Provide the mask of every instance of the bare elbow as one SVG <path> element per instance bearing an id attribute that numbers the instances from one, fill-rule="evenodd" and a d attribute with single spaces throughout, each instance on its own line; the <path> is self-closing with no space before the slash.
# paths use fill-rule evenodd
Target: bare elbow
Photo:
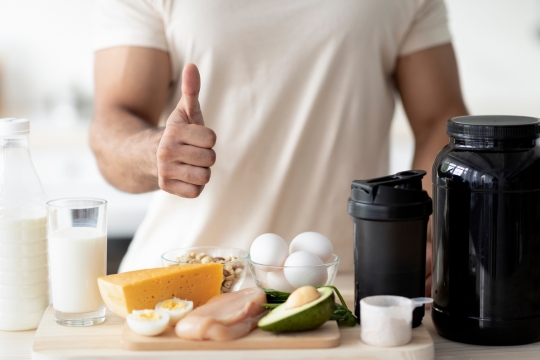
<path id="1" fill-rule="evenodd" d="M 103 137 L 100 135 L 104 132 L 100 128 L 100 124 L 97 118 L 100 114 L 96 113 L 92 122 L 89 129 L 88 138 L 88 142 L 89 146 L 95 157 L 101 172 L 103 175 L 103 171 L 101 167 L 101 163 L 103 162 Z"/>

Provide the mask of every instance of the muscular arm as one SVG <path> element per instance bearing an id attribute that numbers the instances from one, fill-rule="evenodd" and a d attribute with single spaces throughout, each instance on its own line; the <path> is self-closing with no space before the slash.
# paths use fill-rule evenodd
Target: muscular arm
<path id="1" fill-rule="evenodd" d="M 182 76 L 182 98 L 167 120 L 165 128 L 158 128 L 158 121 L 168 99 L 170 79 L 170 61 L 167 53 L 154 49 L 134 47 L 117 47 L 97 52 L 95 58 L 95 84 L 96 96 L 95 113 L 90 132 L 90 145 L 96 157 L 100 171 L 107 181 L 120 190 L 133 193 L 139 193 L 160 189 L 179 196 L 191 198 L 199 195 L 210 178 L 210 167 L 215 163 L 215 153 L 212 149 L 216 140 L 215 132 L 205 127 L 198 100 L 200 85 L 200 79 L 197 67 L 191 63 L 185 66 Z"/>
<path id="2" fill-rule="evenodd" d="M 431 195 L 431 168 L 436 155 L 448 142 L 448 138 L 446 134 L 446 123 L 449 118 L 467 114 L 461 93 L 457 65 L 452 45 L 448 44 L 421 51 L 402 57 L 398 61 L 396 69 L 396 79 L 401 98 L 415 138 L 415 150 L 413 162 L 413 168 L 427 171 L 427 175 L 423 180 L 423 186 Z"/>
<path id="3" fill-rule="evenodd" d="M 455 116 L 466 115 L 467 111 L 462 98 L 456 61 L 452 45 L 448 44 L 425 50 L 402 57 L 398 61 L 396 69 L 396 79 L 401 98 L 415 138 L 415 150 L 413 162 L 413 169 L 421 169 L 426 171 L 427 175 L 423 180 L 423 187 L 431 196 L 432 190 L 432 165 L 437 154 L 448 142 L 448 138 L 446 134 L 446 123 L 448 119 Z M 428 230 L 428 242 L 426 251 L 426 296 L 431 296 L 431 263 L 432 259 L 431 240 L 431 229 L 429 225 Z"/>
<path id="4" fill-rule="evenodd" d="M 107 181 L 120 190 L 133 193 L 140 193 L 158 189 L 156 157 L 156 152 L 163 130 L 156 127 L 167 100 L 170 75 L 170 65 L 168 53 L 152 49 L 132 47 L 117 47 L 96 52 L 95 58 L 95 83 L 96 101 L 94 118 L 90 131 L 90 145 L 96 157 L 100 171 Z"/>

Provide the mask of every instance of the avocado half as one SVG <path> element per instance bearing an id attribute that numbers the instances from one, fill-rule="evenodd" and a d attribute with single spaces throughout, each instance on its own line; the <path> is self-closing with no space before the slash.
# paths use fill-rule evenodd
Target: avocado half
<path id="1" fill-rule="evenodd" d="M 263 330 L 273 332 L 291 332 L 312 330 L 324 324 L 331 316 L 334 310 L 335 306 L 334 294 L 332 289 L 327 287 L 322 287 L 316 290 L 322 295 L 315 300 L 298 308 L 286 309 L 284 303 L 275 308 L 258 322 L 258 326 Z"/>

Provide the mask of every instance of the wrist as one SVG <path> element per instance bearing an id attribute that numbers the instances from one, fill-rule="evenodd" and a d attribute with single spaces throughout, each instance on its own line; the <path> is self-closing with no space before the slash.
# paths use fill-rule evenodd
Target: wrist
<path id="1" fill-rule="evenodd" d="M 155 184 L 157 190 L 158 187 L 158 179 L 157 156 L 157 152 L 158 146 L 163 134 L 164 129 L 163 127 L 150 128 L 144 131 L 143 142 L 149 145 L 145 154 L 145 159 L 144 163 L 147 164 L 144 172 Z"/>

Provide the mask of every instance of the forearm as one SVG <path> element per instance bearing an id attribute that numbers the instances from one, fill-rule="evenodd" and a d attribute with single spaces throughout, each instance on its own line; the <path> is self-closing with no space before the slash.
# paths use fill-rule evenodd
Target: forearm
<path id="1" fill-rule="evenodd" d="M 453 117 L 468 114 L 462 98 L 457 66 L 453 49 L 451 44 L 446 44 L 417 52 L 399 59 L 396 68 L 396 79 L 405 110 L 409 119 L 415 139 L 415 153 L 413 161 L 413 168 L 427 171 L 427 175 L 423 180 L 423 187 L 432 197 L 432 165 L 437 154 L 448 142 L 448 138 L 446 134 L 446 124 L 448 119 Z M 428 226 L 426 257 L 426 296 L 430 296 L 431 280 L 431 264 L 432 256 L 430 226 Z"/>
<path id="2" fill-rule="evenodd" d="M 159 189 L 157 177 L 157 171 L 156 152 L 163 130 L 152 125 L 121 107 L 110 107 L 97 108 L 90 130 L 89 139 L 91 148 L 95 155 L 100 172 L 110 184 L 123 191 L 133 193 L 141 193 Z"/>
<path id="3" fill-rule="evenodd" d="M 413 169 L 425 170 L 427 174 L 422 180 L 423 189 L 432 197 L 432 169 L 434 161 L 437 155 L 448 143 L 449 139 L 446 133 L 446 128 L 447 120 L 456 116 L 460 116 L 468 114 L 464 105 L 461 101 L 446 112 L 441 112 L 437 119 L 425 124 L 422 130 L 417 129 L 415 139 L 415 152 L 412 165 Z M 431 227 L 428 225 L 428 242 L 431 242 Z M 429 253 L 431 253 L 430 245 L 428 243 Z"/>
<path id="4" fill-rule="evenodd" d="M 431 194 L 431 170 L 434 159 L 438 153 L 448 142 L 448 138 L 446 134 L 446 124 L 448 119 L 457 116 L 466 115 L 467 111 L 462 98 L 461 93 L 457 66 L 453 49 L 450 43 L 407 55 L 399 59 L 396 68 L 396 80 L 403 104 L 411 125 L 415 140 L 415 153 L 413 163 L 413 168 L 427 171 L 427 175 L 423 180 L 423 187 Z"/>
<path id="5" fill-rule="evenodd" d="M 466 109 L 460 106 L 437 119 L 423 129 L 422 133 L 417 135 L 415 141 L 415 149 L 412 168 L 426 171 L 427 175 L 423 178 L 422 183 L 424 189 L 432 196 L 432 166 L 435 158 L 442 148 L 448 144 L 449 139 L 446 133 L 446 123 L 449 118 L 456 116 L 466 115 L 467 113 Z"/>

